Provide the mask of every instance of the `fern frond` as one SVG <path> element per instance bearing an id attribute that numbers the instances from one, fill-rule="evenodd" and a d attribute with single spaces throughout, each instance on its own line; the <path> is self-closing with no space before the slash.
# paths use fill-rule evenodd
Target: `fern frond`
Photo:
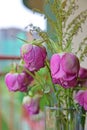
<path id="1" fill-rule="evenodd" d="M 68 33 L 73 32 L 74 32 L 74 31 L 73 27 L 74 29 L 76 25 L 80 25 L 78 26 L 80 27 L 75 30 L 76 33 L 79 29 L 79 28 L 81 28 L 82 23 L 84 23 L 87 18 L 87 10 L 85 10 L 83 11 L 70 22 L 72 23 L 69 23 L 67 28 L 66 31 L 66 32 L 70 32 Z"/>
<path id="2" fill-rule="evenodd" d="M 64 34 L 63 38 L 66 39 L 67 43 L 66 44 L 66 49 L 68 45 L 69 47 L 69 44 L 72 44 L 70 43 L 73 39 L 73 37 L 77 35 L 80 29 L 82 29 L 82 24 L 86 21 L 87 17 L 87 10 L 83 11 L 79 14 L 79 15 L 74 18 L 70 24 L 69 23 L 67 29 L 66 27 L 66 32 Z M 69 41 L 70 41 L 70 42 L 69 43 Z"/>
<path id="3" fill-rule="evenodd" d="M 87 55 L 87 36 L 81 41 L 83 42 L 80 42 L 78 50 L 76 51 L 76 55 L 80 55 L 79 58 L 80 56 L 80 61 L 83 61 L 84 59 Z"/>
<path id="4" fill-rule="evenodd" d="M 75 1 L 68 1 L 69 6 L 67 6 L 69 7 L 65 6 L 68 7 L 63 10 L 64 12 L 64 17 L 63 24 L 63 28 L 65 28 L 67 20 L 68 20 L 71 15 L 75 13 L 75 12 L 78 8 L 78 4 L 77 6 Z M 68 8 L 68 9 L 67 10 L 67 8 Z"/>

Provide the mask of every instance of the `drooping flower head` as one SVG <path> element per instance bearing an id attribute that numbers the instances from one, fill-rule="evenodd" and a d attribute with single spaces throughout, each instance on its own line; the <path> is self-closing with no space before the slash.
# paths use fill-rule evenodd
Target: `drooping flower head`
<path id="1" fill-rule="evenodd" d="M 77 83 L 78 74 L 80 65 L 79 66 L 79 61 L 78 59 L 74 54 L 70 53 L 65 53 L 63 54 L 55 54 L 51 57 L 50 66 L 52 78 L 54 84 L 58 84 L 65 88 L 74 87 Z"/>
<path id="2" fill-rule="evenodd" d="M 39 108 L 40 97 L 37 95 L 33 96 L 35 97 L 25 96 L 23 99 L 23 103 L 24 107 L 30 115 L 37 114 L 39 113 L 40 107 Z"/>
<path id="3" fill-rule="evenodd" d="M 87 69 L 82 67 L 80 67 L 79 72 L 79 78 L 83 79 L 87 79 Z"/>
<path id="4" fill-rule="evenodd" d="M 9 91 L 17 91 L 26 92 L 28 88 L 28 86 L 31 82 L 33 79 L 31 76 L 26 73 L 22 72 L 23 73 L 7 73 L 5 77 L 5 82 L 7 87 Z"/>
<path id="5" fill-rule="evenodd" d="M 76 102 L 80 104 L 80 106 L 82 106 L 86 111 L 87 109 L 87 90 L 84 91 L 80 90 L 80 92 L 79 90 L 75 96 L 75 100 L 78 101 Z"/>
<path id="6" fill-rule="evenodd" d="M 47 55 L 46 50 L 44 46 L 42 47 L 30 44 L 26 44 L 22 46 L 21 49 L 21 56 L 23 59 L 25 63 L 25 66 L 31 71 L 36 71 L 43 67 L 44 67 L 44 62 L 46 58 L 46 53 Z"/>
<path id="7" fill-rule="evenodd" d="M 79 76 L 78 84 L 83 87 L 87 87 L 87 69 L 82 67 L 81 66 L 79 71 L 78 78 Z"/>

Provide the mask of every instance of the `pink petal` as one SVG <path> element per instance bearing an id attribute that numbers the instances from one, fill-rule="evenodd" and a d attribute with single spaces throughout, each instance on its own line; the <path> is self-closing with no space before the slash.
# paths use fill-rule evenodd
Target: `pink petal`
<path id="1" fill-rule="evenodd" d="M 74 54 L 70 53 L 65 53 L 62 57 L 61 63 L 62 67 L 64 70 L 66 72 L 70 74 L 73 74 L 78 73 L 79 69 L 79 60 L 78 59 Z"/>
<path id="2" fill-rule="evenodd" d="M 60 65 L 60 56 L 58 54 L 54 54 L 51 58 L 50 65 L 52 75 L 53 75 L 58 72 L 56 71 L 59 71 Z"/>

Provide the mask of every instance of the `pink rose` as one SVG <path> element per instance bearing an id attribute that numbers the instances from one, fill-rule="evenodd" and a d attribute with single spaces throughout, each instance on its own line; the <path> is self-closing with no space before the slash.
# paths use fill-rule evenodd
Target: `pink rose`
<path id="1" fill-rule="evenodd" d="M 5 77 L 5 82 L 7 86 L 7 87 L 9 90 L 10 91 L 17 91 L 26 92 L 28 88 L 28 86 L 31 82 L 33 79 L 31 76 L 23 72 L 21 73 L 7 73 Z"/>
<path id="2" fill-rule="evenodd" d="M 82 67 L 80 67 L 79 74 L 79 78 L 83 79 L 87 79 L 87 69 Z"/>
<path id="3" fill-rule="evenodd" d="M 31 71 L 36 71 L 43 67 L 44 67 L 44 62 L 46 58 L 46 54 L 47 55 L 45 47 L 42 47 L 30 44 L 26 44 L 22 46 L 21 51 L 21 55 L 25 63 L 26 68 L 27 68 Z"/>
<path id="4" fill-rule="evenodd" d="M 78 78 L 79 76 L 78 84 L 83 87 L 87 87 L 87 69 L 82 67 L 80 67 L 79 73 Z"/>
<path id="5" fill-rule="evenodd" d="M 75 100 L 82 106 L 83 106 L 84 109 L 87 110 L 87 90 L 85 91 L 80 91 L 82 90 L 78 91 L 76 95 L 75 96 Z"/>
<path id="6" fill-rule="evenodd" d="M 76 86 L 77 82 L 77 80 L 80 64 L 79 66 L 79 62 L 78 58 L 73 54 L 71 53 L 66 53 L 62 54 L 55 54 L 51 57 L 50 66 L 52 78 L 54 84 L 58 84 L 65 88 L 73 87 Z"/>
<path id="7" fill-rule="evenodd" d="M 23 103 L 24 107 L 28 112 L 28 113 L 32 115 L 33 114 L 38 114 L 39 112 L 40 107 L 39 106 L 40 97 L 37 95 L 33 96 L 35 97 L 25 96 L 23 99 Z"/>

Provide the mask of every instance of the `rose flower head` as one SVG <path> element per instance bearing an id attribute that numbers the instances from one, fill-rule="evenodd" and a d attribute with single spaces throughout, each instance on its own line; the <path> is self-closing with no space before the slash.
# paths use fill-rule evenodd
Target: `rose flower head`
<path id="1" fill-rule="evenodd" d="M 78 78 L 79 76 L 78 84 L 83 87 L 87 87 L 87 69 L 82 67 L 81 66 L 79 71 Z"/>
<path id="2" fill-rule="evenodd" d="M 25 96 L 23 99 L 23 105 L 24 107 L 30 115 L 37 114 L 39 113 L 40 107 L 39 108 L 40 97 L 37 95 L 33 96 L 35 97 Z"/>
<path id="3" fill-rule="evenodd" d="M 54 84 L 58 84 L 65 88 L 74 87 L 77 83 L 78 74 L 79 70 L 80 67 L 78 58 L 73 54 L 71 53 L 66 53 L 62 54 L 55 54 L 51 57 L 50 66 L 52 79 Z"/>
<path id="4" fill-rule="evenodd" d="M 5 82 L 9 91 L 17 91 L 26 92 L 28 88 L 28 86 L 31 82 L 33 79 L 31 76 L 26 73 L 22 72 L 23 73 L 7 73 L 5 77 Z"/>
<path id="5" fill-rule="evenodd" d="M 21 56 L 23 59 L 25 63 L 26 68 L 28 68 L 30 72 L 31 71 L 37 71 L 41 68 L 44 67 L 44 62 L 46 58 L 46 54 L 47 55 L 45 47 L 43 45 L 42 47 L 30 44 L 24 44 L 21 48 Z"/>
<path id="6" fill-rule="evenodd" d="M 87 109 L 87 90 L 83 91 L 81 90 L 77 92 L 75 96 L 75 100 L 76 100 L 78 104 L 79 102 L 80 106 L 82 106 L 86 111 Z"/>

